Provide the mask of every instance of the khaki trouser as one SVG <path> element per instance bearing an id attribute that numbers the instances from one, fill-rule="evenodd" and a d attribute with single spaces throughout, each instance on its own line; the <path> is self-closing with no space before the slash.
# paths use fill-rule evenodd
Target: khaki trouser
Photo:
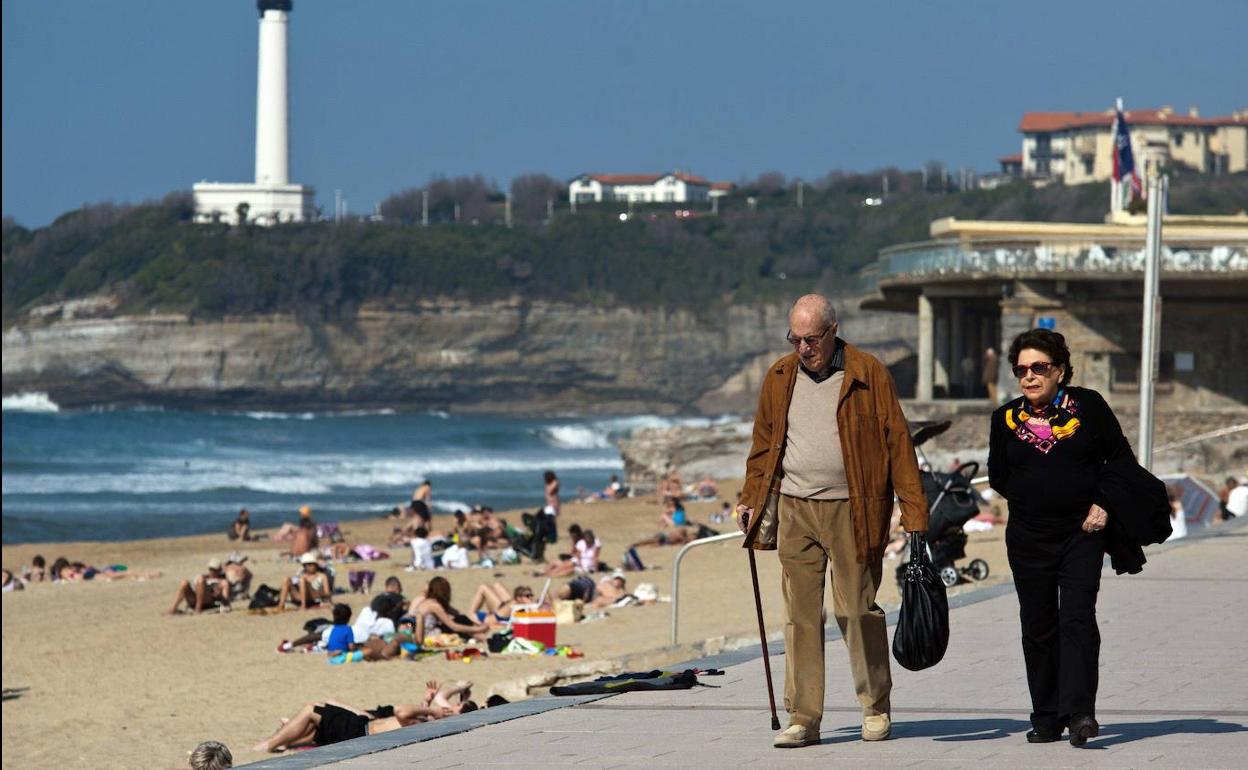
<path id="1" fill-rule="evenodd" d="M 824 576 L 830 560 L 834 615 L 848 650 L 856 693 L 866 716 L 890 712 L 891 678 L 885 612 L 874 603 L 882 575 L 882 563 L 857 564 L 850 505 L 847 500 L 827 501 L 781 496 L 779 512 L 778 555 L 783 571 L 783 587 L 787 616 L 785 631 L 786 663 L 784 703 L 792 724 L 819 729 L 824 707 Z"/>

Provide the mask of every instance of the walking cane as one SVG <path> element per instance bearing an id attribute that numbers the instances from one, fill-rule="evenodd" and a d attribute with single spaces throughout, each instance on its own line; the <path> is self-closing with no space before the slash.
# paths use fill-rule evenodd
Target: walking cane
<path id="1" fill-rule="evenodd" d="M 761 646 L 762 650 L 769 701 L 772 730 L 781 730 L 780 722 L 777 716 L 774 693 L 761 600 L 754 548 L 747 548 L 753 587 L 755 604 L 757 612 Z"/>

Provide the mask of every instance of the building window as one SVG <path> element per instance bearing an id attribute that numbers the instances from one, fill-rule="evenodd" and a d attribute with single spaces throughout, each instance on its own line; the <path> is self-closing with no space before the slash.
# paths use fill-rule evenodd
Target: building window
<path id="1" fill-rule="evenodd" d="M 1093 174 L 1094 166 L 1094 158 L 1086 155 L 1082 160 L 1084 172 L 1085 176 L 1090 176 Z"/>
<path id="2" fill-rule="evenodd" d="M 1116 392 L 1138 392 L 1140 384 L 1140 353 L 1115 353 L 1110 355 L 1110 390 Z M 1158 374 L 1155 385 L 1159 393 L 1172 391 L 1175 371 L 1175 353 L 1162 351 L 1159 356 Z"/>
<path id="3" fill-rule="evenodd" d="M 1174 147 L 1178 148 L 1183 146 L 1185 136 L 1184 132 L 1176 132 L 1172 135 L 1172 139 Z"/>

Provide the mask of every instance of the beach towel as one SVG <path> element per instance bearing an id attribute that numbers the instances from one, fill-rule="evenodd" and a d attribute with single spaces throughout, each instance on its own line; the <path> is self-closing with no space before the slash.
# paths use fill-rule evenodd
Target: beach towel
<path id="1" fill-rule="evenodd" d="M 594 681 L 554 687 L 550 689 L 551 695 L 564 696 L 595 694 L 606 694 L 626 692 L 689 689 L 699 684 L 695 670 L 687 669 L 679 672 L 655 670 L 648 672 L 630 672 L 617 675 L 600 677 Z"/>

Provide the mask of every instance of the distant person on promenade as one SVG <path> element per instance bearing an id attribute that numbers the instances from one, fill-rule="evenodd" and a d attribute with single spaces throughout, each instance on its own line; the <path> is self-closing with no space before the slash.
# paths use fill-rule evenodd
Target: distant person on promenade
<path id="1" fill-rule="evenodd" d="M 194 582 L 182 581 L 178 588 L 173 605 L 165 614 L 176 615 L 184 603 L 188 609 L 197 614 L 214 607 L 229 607 L 230 601 L 228 581 L 221 560 L 213 558 L 208 562 L 206 573 L 196 578 Z"/>
<path id="2" fill-rule="evenodd" d="M 1235 478 L 1228 478 L 1227 481 L 1225 506 L 1223 510 L 1223 519 L 1227 520 L 1248 515 L 1248 485 L 1240 483 Z"/>
<path id="3" fill-rule="evenodd" d="M 998 391 L 999 357 L 994 347 L 988 347 L 985 351 L 982 358 L 982 365 L 981 380 L 986 390 L 988 399 L 994 406 L 999 403 L 998 398 Z"/>
<path id="4" fill-rule="evenodd" d="M 1172 533 L 1166 542 L 1183 538 L 1187 536 L 1186 512 L 1184 507 L 1182 489 L 1176 485 L 1167 485 L 1167 493 L 1171 508 L 1171 521 Z"/>
<path id="5" fill-rule="evenodd" d="M 227 770 L 233 767 L 233 758 L 231 753 L 225 745 L 216 741 L 206 741 L 199 744 L 190 754 L 189 763 L 190 770 Z"/>
<path id="6" fill-rule="evenodd" d="M 1163 486 L 1137 464 L 1116 416 L 1099 392 L 1070 385 L 1074 371 L 1064 335 L 1038 327 L 1015 337 L 1007 358 L 1022 394 L 995 410 L 990 419 L 988 468 L 991 487 L 1008 502 L 1007 553 L 1018 598 L 1022 648 L 1031 700 L 1029 744 L 1058 741 L 1068 728 L 1071 746 L 1081 746 L 1100 732 L 1096 716 L 1101 640 L 1095 616 L 1102 568 L 1107 551 L 1116 570 L 1138 572 L 1144 559 L 1137 542 L 1134 568 L 1118 563 L 1128 532 L 1145 523 L 1153 529 L 1152 512 L 1156 509 L 1166 530 L 1169 510 Z M 1159 499 L 1152 498 L 1149 481 L 1156 484 Z"/>
<path id="7" fill-rule="evenodd" d="M 838 337 L 836 313 L 827 297 L 812 294 L 799 298 L 791 309 L 786 340 L 795 350 L 767 368 L 759 399 L 737 521 L 746 534 L 745 547 L 764 550 L 778 549 L 787 621 L 785 632 L 786 667 L 784 701 L 789 712 L 789 727 L 775 737 L 774 746 L 788 748 L 818 744 L 824 707 L 824 599 L 830 562 L 834 614 L 847 646 L 855 689 L 862 711 L 861 739 L 871 741 L 888 739 L 891 731 L 891 679 L 886 614 L 876 603 L 895 492 L 901 503 L 903 528 L 911 533 L 927 531 L 928 511 L 908 427 L 891 377 L 883 363 Z M 760 537 L 763 510 L 769 497 L 778 502 L 778 539 L 770 543 Z"/>

